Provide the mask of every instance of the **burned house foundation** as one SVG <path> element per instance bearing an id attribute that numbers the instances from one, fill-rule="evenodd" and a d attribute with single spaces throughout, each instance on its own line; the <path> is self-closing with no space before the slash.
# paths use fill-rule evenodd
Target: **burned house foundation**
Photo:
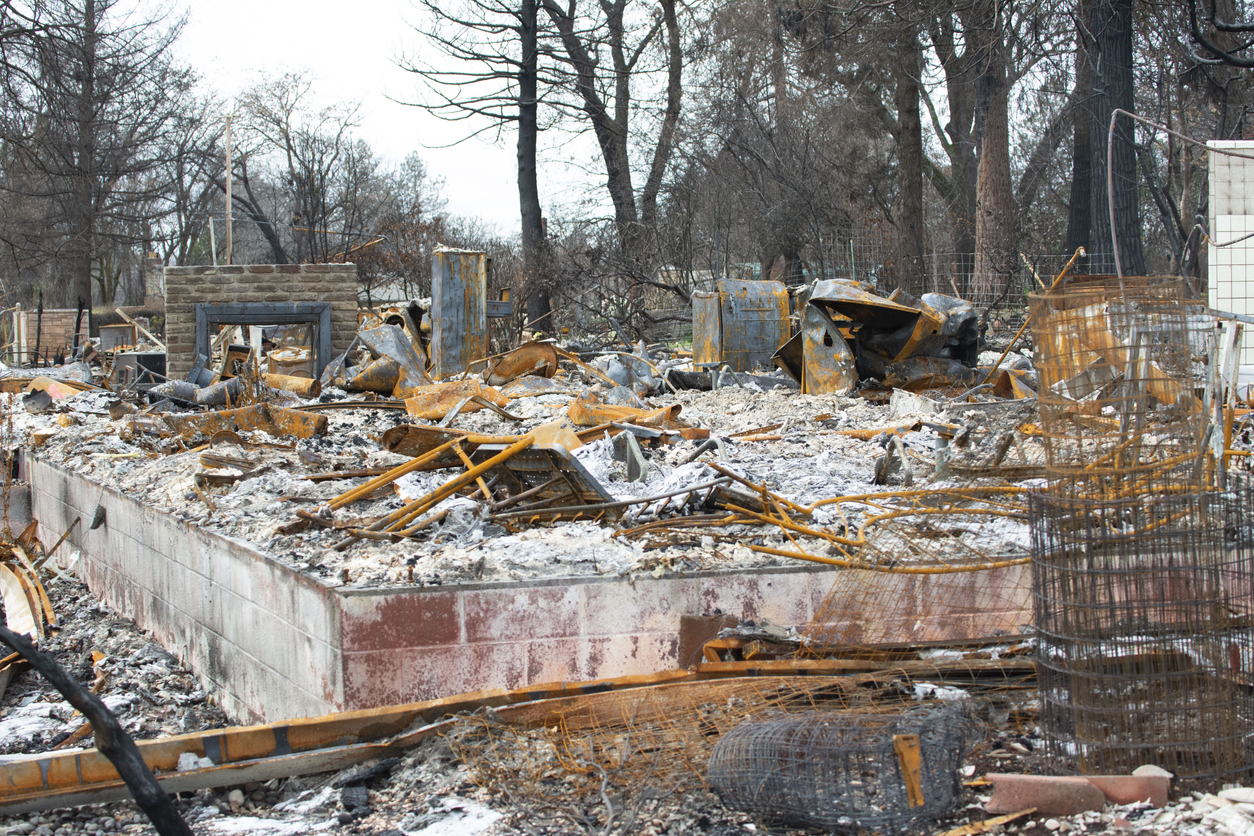
<path id="1" fill-rule="evenodd" d="M 33 511 L 48 542 L 71 528 L 67 545 L 80 551 L 73 568 L 103 601 L 129 616 L 212 686 L 226 712 L 242 720 L 268 721 L 401 703 L 484 689 L 643 674 L 692 664 L 680 651 L 693 655 L 714 632 L 702 616 L 718 615 L 784 627 L 805 626 L 822 607 L 838 571 L 807 566 L 698 572 L 654 577 L 589 577 L 431 587 L 339 588 L 304 575 L 245 542 L 202 529 L 36 457 L 30 464 Z M 921 575 L 899 589 L 899 606 L 852 628 L 901 641 L 952 641 L 988 635 L 990 630 L 1015 632 L 1031 618 L 1026 592 L 1016 608 L 994 592 L 1002 587 L 1024 589 L 1023 566 L 1011 566 L 1000 581 L 974 576 L 964 595 L 948 595 L 952 611 L 919 620 L 931 579 Z"/>

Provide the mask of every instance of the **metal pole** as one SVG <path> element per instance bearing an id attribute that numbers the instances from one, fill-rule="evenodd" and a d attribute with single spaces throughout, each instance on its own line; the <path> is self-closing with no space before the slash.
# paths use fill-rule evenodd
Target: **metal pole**
<path id="1" fill-rule="evenodd" d="M 229 266 L 232 262 L 233 238 L 233 219 L 232 192 L 233 170 L 231 123 L 232 118 L 229 114 L 226 118 L 225 133 L 225 157 L 226 175 L 225 179 L 226 225 L 226 240 L 225 263 Z"/>
<path id="2" fill-rule="evenodd" d="M 1107 152 L 1106 150 L 1108 211 L 1111 228 L 1112 246 L 1117 275 L 1122 290 L 1123 273 L 1116 227 L 1113 188 L 1113 143 L 1116 120 L 1121 112 L 1118 108 L 1112 112 L 1108 133 Z"/>

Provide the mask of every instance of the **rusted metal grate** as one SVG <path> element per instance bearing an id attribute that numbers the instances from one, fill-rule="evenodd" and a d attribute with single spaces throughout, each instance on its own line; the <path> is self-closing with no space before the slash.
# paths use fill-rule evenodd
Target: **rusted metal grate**
<path id="1" fill-rule="evenodd" d="M 1201 458 L 1206 424 L 1202 402 L 1194 393 L 1193 356 L 1182 280 L 1125 277 L 1121 282 L 1105 277 L 1077 282 L 1060 291 L 1034 295 L 1029 299 L 1039 384 L 1039 413 L 1050 493 L 1100 499 L 1130 497 L 1149 491 L 1178 488 L 1191 489 L 1203 484 L 1205 472 Z"/>
<path id="2" fill-rule="evenodd" d="M 1215 463 L 1206 453 L 1213 428 L 1197 389 L 1214 371 L 1197 360 L 1182 280 L 1104 276 L 1030 299 L 1040 385 L 1040 418 L 1046 454 L 1047 486 L 1030 499 L 1034 623 L 1037 629 L 1041 721 L 1050 755 L 1087 771 L 1126 772 L 1148 762 L 1189 778 L 1247 774 L 1251 764 L 1246 738 L 1254 728 L 1251 633 L 1254 622 L 1254 579 L 1249 486 L 1213 489 Z"/>

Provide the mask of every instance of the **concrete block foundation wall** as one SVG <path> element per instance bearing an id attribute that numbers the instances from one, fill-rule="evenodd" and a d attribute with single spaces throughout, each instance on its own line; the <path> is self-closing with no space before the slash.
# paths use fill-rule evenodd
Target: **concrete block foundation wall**
<path id="1" fill-rule="evenodd" d="M 32 512 L 40 522 L 40 539 L 52 544 L 77 518 L 81 520 L 59 552 L 63 561 L 71 545 L 82 551 L 73 569 L 105 603 L 128 616 L 220 693 L 223 710 L 243 721 L 319 715 L 335 710 L 340 690 L 338 618 L 331 590 L 269 559 L 248 544 L 202 530 L 57 467 L 32 458 L 30 465 Z M 105 524 L 94 531 L 89 530 L 97 505 L 105 509 Z"/>
<path id="2" fill-rule="evenodd" d="M 738 619 L 767 620 L 781 626 L 805 625 L 821 606 L 839 571 L 805 566 L 701 573 L 657 578 L 581 578 L 437 588 L 331 588 L 296 572 L 245 543 L 198 529 L 47 462 L 31 461 L 32 509 L 44 542 L 54 542 L 78 517 L 83 521 L 71 533 L 68 544 L 82 551 L 74 570 L 101 599 L 133 619 L 218 691 L 223 708 L 240 722 L 269 721 L 434 698 L 477 690 L 641 674 L 684 666 L 698 660 L 680 657 L 681 624 L 718 611 Z M 1021 590 L 1019 601 L 973 585 L 970 598 L 954 599 L 955 612 L 922 624 L 906 606 L 893 612 L 891 621 L 868 623 L 868 632 L 900 641 L 963 639 L 1030 622 L 1030 603 L 1018 573 L 991 584 Z M 909 602 L 926 598 L 927 580 L 909 581 Z M 105 508 L 106 523 L 94 532 L 88 526 L 98 504 Z M 685 656 L 700 645 L 688 634 Z"/>
<path id="3" fill-rule="evenodd" d="M 354 264 L 287 264 L 283 265 L 248 265 L 177 267 L 164 267 L 166 302 L 166 341 L 169 352 L 167 361 L 170 377 L 183 378 L 194 364 L 195 329 L 195 307 L 197 303 L 218 305 L 251 303 L 324 302 L 331 304 L 332 335 L 331 340 L 333 355 L 345 351 L 357 332 L 357 270 Z"/>

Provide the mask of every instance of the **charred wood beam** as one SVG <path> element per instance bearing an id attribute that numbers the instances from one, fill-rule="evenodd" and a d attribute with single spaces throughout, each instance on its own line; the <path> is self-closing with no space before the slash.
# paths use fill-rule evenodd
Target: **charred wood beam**
<path id="1" fill-rule="evenodd" d="M 192 831 L 178 812 L 172 800 L 159 785 L 151 770 L 145 763 L 135 743 L 101 700 L 69 675 L 53 657 L 38 650 L 27 637 L 10 631 L 6 626 L 0 625 L 0 640 L 19 653 L 64 696 L 66 700 L 87 718 L 95 734 L 96 747 L 114 766 L 126 784 L 136 802 L 148 817 L 160 836 L 192 836 Z"/>

